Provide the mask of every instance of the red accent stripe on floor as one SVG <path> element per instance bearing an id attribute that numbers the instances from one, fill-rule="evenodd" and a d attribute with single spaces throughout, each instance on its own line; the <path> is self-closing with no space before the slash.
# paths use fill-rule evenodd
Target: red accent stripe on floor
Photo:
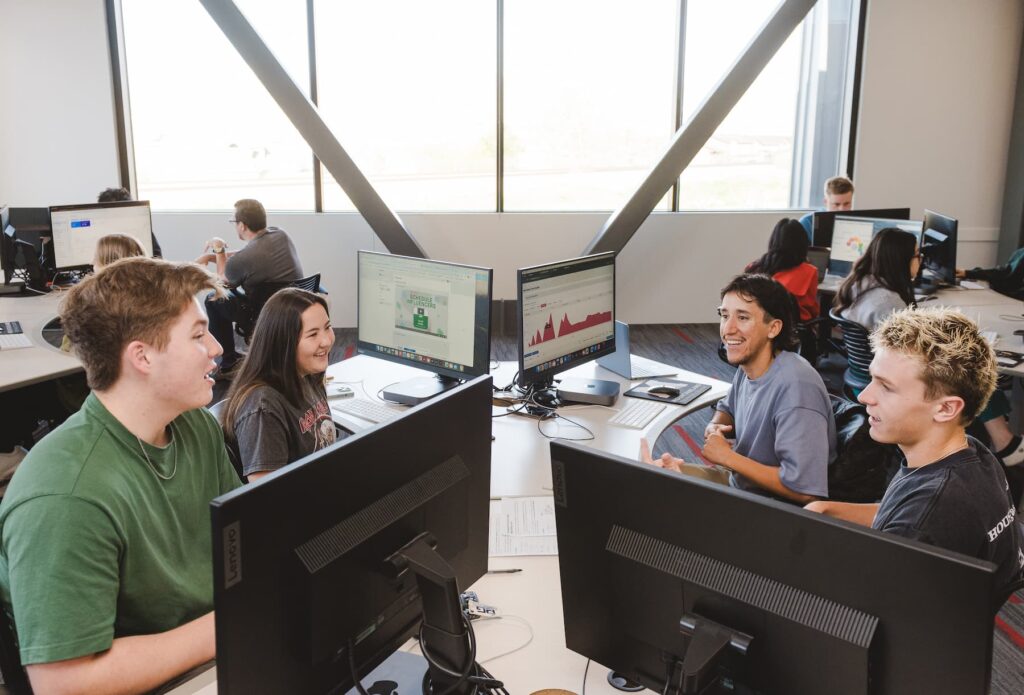
<path id="1" fill-rule="evenodd" d="M 694 344 L 694 340 L 684 332 L 680 327 L 674 326 L 671 330 L 684 341 L 689 344 Z"/>
<path id="2" fill-rule="evenodd" d="M 701 462 L 706 465 L 712 465 L 701 455 L 702 449 L 689 434 L 680 425 L 673 425 L 673 428 L 689 447 Z"/>
<path id="3" fill-rule="evenodd" d="M 343 359 L 348 359 L 352 357 L 355 351 L 355 345 L 348 345 L 345 350 Z"/>
<path id="4" fill-rule="evenodd" d="M 996 615 L 995 622 L 996 626 L 1005 633 L 1010 640 L 1019 648 L 1024 649 L 1024 636 L 1023 636 L 1001 618 Z"/>

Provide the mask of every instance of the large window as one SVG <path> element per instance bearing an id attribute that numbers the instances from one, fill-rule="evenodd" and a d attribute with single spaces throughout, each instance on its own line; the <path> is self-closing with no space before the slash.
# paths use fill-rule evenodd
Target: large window
<path id="1" fill-rule="evenodd" d="M 773 13 L 776 3 L 762 0 L 468 0 L 275 0 L 235 0 L 237 5 L 302 90 L 314 98 L 325 122 L 386 203 L 395 210 L 506 211 L 616 210 L 629 199 L 670 143 Z M 354 210 L 354 206 L 198 2 L 173 3 L 121 0 L 131 128 L 139 193 L 159 209 L 228 209 L 238 197 L 256 197 L 275 210 Z M 845 168 L 858 0 L 819 0 L 663 199 L 658 210 L 786 208 L 817 204 L 823 180 Z"/>

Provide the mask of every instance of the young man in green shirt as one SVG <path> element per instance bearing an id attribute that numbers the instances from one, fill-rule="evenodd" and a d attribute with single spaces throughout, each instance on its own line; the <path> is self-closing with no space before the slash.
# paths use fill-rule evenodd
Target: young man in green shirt
<path id="1" fill-rule="evenodd" d="M 222 349 L 209 333 L 199 293 L 221 290 L 215 276 L 197 266 L 133 257 L 116 262 L 71 289 L 62 306 L 61 319 L 93 390 L 80 410 L 32 449 L 15 475 L 0 506 L 0 599 L 15 628 L 21 658 L 35 693 L 145 692 L 215 656 L 209 501 L 241 484 L 227 459 L 218 422 L 202 407 L 211 401 L 215 360 Z"/>

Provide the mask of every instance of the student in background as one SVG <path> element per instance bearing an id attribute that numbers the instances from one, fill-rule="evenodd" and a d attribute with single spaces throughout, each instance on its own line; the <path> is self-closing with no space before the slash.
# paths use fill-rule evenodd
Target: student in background
<path id="1" fill-rule="evenodd" d="M 230 446 L 237 447 L 244 475 L 252 481 L 335 442 L 336 434 L 324 386 L 324 376 L 334 338 L 326 303 L 322 296 L 301 289 L 287 288 L 277 292 L 266 303 L 256 324 L 248 355 L 244 358 L 228 393 L 226 406 L 222 410 L 221 423 Z"/>
<path id="2" fill-rule="evenodd" d="M 850 273 L 840 286 L 833 303 L 833 307 L 838 316 L 863 326 L 869 333 L 894 311 L 902 310 L 914 302 L 913 279 L 917 274 L 921 263 L 916 236 L 892 226 L 881 230 L 873 237 L 864 253 L 854 264 Z"/>
<path id="3" fill-rule="evenodd" d="M 875 235 L 863 256 L 855 262 L 852 272 L 842 284 L 835 298 L 834 307 L 839 316 L 859 324 L 870 333 L 891 314 L 914 304 L 913 283 L 920 266 L 920 256 L 915 235 L 896 228 L 885 228 Z M 1012 411 L 1009 401 L 1001 390 L 996 390 L 977 418 L 984 426 L 996 455 L 1006 466 L 1014 466 L 1024 462 L 1024 439 L 1011 432 L 1006 417 Z"/>
<path id="4" fill-rule="evenodd" d="M 97 242 L 93 263 L 94 271 L 98 271 L 119 259 L 144 256 L 145 252 L 140 243 L 131 235 L 116 233 L 103 236 Z"/>
<path id="5" fill-rule="evenodd" d="M 806 322 L 818 318 L 820 310 L 817 297 L 818 279 L 818 272 L 815 266 L 807 262 L 809 243 L 802 227 L 796 220 L 783 218 L 776 225 L 769 240 L 768 249 L 766 253 L 746 267 L 745 272 L 767 275 L 782 284 L 795 299 L 799 310 L 799 322 Z"/>
<path id="6" fill-rule="evenodd" d="M 824 211 L 846 211 L 853 209 L 854 186 L 852 181 L 847 176 L 835 176 L 825 181 L 824 188 Z M 813 213 L 808 213 L 798 220 L 804 228 L 809 241 L 813 241 Z"/>
<path id="7" fill-rule="evenodd" d="M 210 402 L 214 382 L 210 375 L 221 348 L 206 330 L 207 320 L 196 293 L 221 290 L 215 276 L 195 266 L 145 258 L 125 259 L 81 281 L 66 294 L 60 315 L 93 390 L 80 410 L 33 447 L 17 471 L 0 505 L 0 601 L 12 620 L 20 655 L 34 692 L 145 692 L 215 657 L 209 502 L 215 497 L 241 485 L 227 457 L 220 428 L 204 406 Z"/>
<path id="8" fill-rule="evenodd" d="M 285 231 L 277 227 L 267 225 L 266 211 L 259 201 L 245 198 L 235 203 L 233 217 L 230 221 L 244 246 L 236 251 L 230 250 L 225 239 L 215 237 L 207 241 L 203 253 L 195 260 L 199 265 L 215 264 L 217 273 L 230 290 L 240 287 L 250 293 L 254 285 L 273 282 L 288 282 L 304 277 L 295 246 Z M 224 351 L 218 376 L 229 377 L 241 358 L 235 347 L 233 324 L 239 317 L 243 299 L 237 294 L 231 291 L 225 298 L 207 301 L 206 306 L 210 321 L 210 330 L 223 347 Z"/>
<path id="9" fill-rule="evenodd" d="M 836 456 L 836 430 L 830 399 L 820 375 L 800 356 L 787 350 L 795 344 L 793 303 L 784 287 L 766 276 L 745 274 L 736 277 L 721 291 L 720 334 L 725 345 L 729 363 L 738 367 L 730 392 L 717 404 L 714 416 L 705 431 L 704 458 L 731 471 L 727 484 L 747 491 L 803 504 L 828 495 L 827 468 Z M 641 440 L 641 461 L 684 473 L 709 478 L 708 467 L 689 464 L 666 453 L 659 460 L 652 459 L 648 442 Z"/>
<path id="10" fill-rule="evenodd" d="M 1012 298 L 1024 301 L 1024 247 L 1013 253 L 1006 264 L 988 269 L 978 267 L 968 270 L 956 269 L 956 275 L 957 279 L 982 280 L 987 281 L 993 290 Z"/>
<path id="11" fill-rule="evenodd" d="M 97 202 L 102 203 L 113 202 L 132 201 L 133 199 L 130 192 L 126 189 L 122 187 L 116 188 L 108 188 L 101 191 L 97 198 Z M 153 257 L 158 258 L 162 258 L 162 250 L 154 234 L 151 231 L 151 240 L 153 248 Z"/>
<path id="12" fill-rule="evenodd" d="M 1007 588 L 1021 576 L 1024 556 L 1015 509 L 1004 472 L 994 457 L 981 443 L 967 435 L 965 429 L 979 413 L 995 387 L 997 374 L 994 353 L 972 322 L 958 312 L 947 309 L 901 311 L 887 318 L 872 335 L 874 358 L 871 365 L 871 381 L 857 399 L 867 407 L 871 436 L 875 441 L 898 445 L 906 459 L 878 504 L 858 504 L 824 501 L 809 503 L 807 509 L 896 534 L 992 562 L 998 566 L 997 582 Z"/>

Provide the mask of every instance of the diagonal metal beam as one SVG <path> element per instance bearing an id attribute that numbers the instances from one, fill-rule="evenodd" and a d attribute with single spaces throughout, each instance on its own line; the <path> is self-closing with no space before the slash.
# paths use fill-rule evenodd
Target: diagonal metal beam
<path id="1" fill-rule="evenodd" d="M 816 0 L 783 0 L 771 17 L 684 127 L 678 131 L 668 149 L 625 205 L 610 216 L 603 227 L 584 250 L 584 254 L 621 251 L 633 235 L 700 150 L 789 36 L 815 4 Z"/>
<path id="2" fill-rule="evenodd" d="M 199 0 L 206 10 L 296 128 L 320 160 L 353 202 L 359 212 L 391 253 L 426 258 L 426 254 L 393 211 L 385 203 L 338 141 L 321 117 L 316 107 L 291 78 L 232 0 Z"/>

